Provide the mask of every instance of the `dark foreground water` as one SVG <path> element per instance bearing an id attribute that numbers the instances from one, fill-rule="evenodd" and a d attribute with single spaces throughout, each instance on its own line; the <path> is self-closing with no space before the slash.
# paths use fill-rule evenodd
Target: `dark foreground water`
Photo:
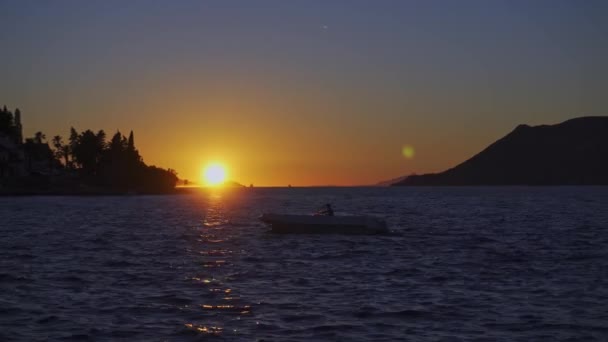
<path id="1" fill-rule="evenodd" d="M 608 187 L 501 188 L 404 188 L 248 189 L 175 196 L 123 197 L 44 197 L 0 198 L 0 341 L 88 340 L 153 341 L 320 341 L 390 341 L 394 340 L 431 341 L 608 341 Z M 338 213 L 366 213 L 386 217 L 394 233 L 387 236 L 277 236 L 268 233 L 255 219 L 263 211 L 305 213 L 326 202 L 333 203 Z"/>

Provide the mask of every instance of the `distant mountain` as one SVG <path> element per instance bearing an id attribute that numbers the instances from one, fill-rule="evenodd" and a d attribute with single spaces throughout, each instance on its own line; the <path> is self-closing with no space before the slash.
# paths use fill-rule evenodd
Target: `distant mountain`
<path id="1" fill-rule="evenodd" d="M 468 160 L 443 172 L 434 174 L 412 175 L 392 185 L 399 186 L 432 185 L 608 185 L 608 117 L 582 117 L 569 120 L 559 124 L 535 126 L 519 125 L 510 133 Z"/>
<path id="2" fill-rule="evenodd" d="M 388 180 L 381 181 L 375 184 L 375 186 L 390 186 L 407 178 L 409 176 L 402 176 L 400 177 L 399 177 Z"/>

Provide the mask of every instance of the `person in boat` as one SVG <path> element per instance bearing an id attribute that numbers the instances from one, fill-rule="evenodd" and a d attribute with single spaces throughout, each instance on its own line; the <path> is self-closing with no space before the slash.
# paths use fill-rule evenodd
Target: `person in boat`
<path id="1" fill-rule="evenodd" d="M 318 212 L 318 215 L 330 216 L 334 216 L 334 212 L 330 204 L 329 203 L 325 205 L 324 209 L 323 209 Z"/>

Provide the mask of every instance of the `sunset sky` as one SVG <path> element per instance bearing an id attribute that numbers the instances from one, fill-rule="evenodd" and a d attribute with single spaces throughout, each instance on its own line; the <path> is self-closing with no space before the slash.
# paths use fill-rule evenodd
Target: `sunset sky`
<path id="1" fill-rule="evenodd" d="M 365 185 L 407 174 L 440 171 L 466 159 L 521 124 L 552 124 L 581 115 L 608 115 L 608 1 L 295 1 L 48 1 L 0 0 L 0 105 L 22 109 L 26 136 L 42 130 L 49 138 L 58 134 L 68 137 L 70 125 L 78 130 L 103 128 L 110 137 L 118 129 L 125 133 L 134 130 L 136 143 L 146 163 L 177 170 L 180 177 L 198 181 L 204 165 L 215 160 L 228 166 L 231 179 L 247 185 Z M 405 157 L 402 149 L 407 145 L 413 153 Z"/>

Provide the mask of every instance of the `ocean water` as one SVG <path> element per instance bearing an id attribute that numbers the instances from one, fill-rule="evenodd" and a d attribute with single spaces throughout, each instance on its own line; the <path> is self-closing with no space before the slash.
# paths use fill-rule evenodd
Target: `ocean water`
<path id="1" fill-rule="evenodd" d="M 187 195 L 112 197 L 28 197 L 0 198 L 0 341 L 399 341 L 608 341 L 608 187 L 515 187 L 477 188 L 455 187 L 451 188 L 311 188 L 218 190 Z M 255 219 L 262 212 L 308 213 L 325 202 L 332 202 L 338 215 L 363 213 L 385 217 L 393 233 L 382 236 L 304 235 L 273 235 Z"/>

